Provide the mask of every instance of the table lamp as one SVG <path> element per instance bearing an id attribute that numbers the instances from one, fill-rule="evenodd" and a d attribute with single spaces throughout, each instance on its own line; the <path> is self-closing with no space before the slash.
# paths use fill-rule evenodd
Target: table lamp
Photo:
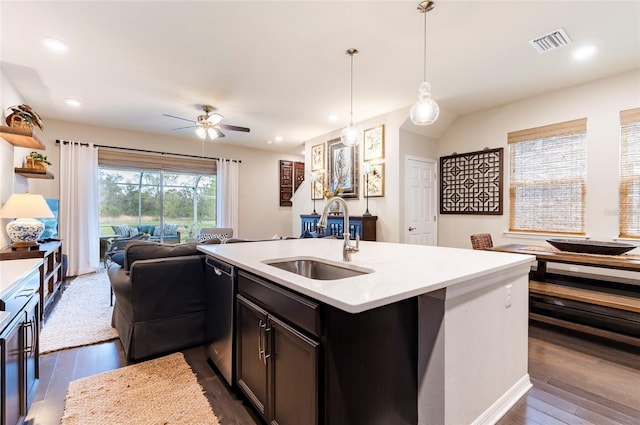
<path id="1" fill-rule="evenodd" d="M 55 218 L 42 195 L 25 193 L 26 194 L 12 194 L 0 211 L 0 218 L 15 218 L 15 220 L 7 224 L 6 228 L 8 235 L 12 242 L 11 247 L 14 250 L 26 250 L 39 247 L 37 242 L 44 230 L 44 224 L 35 218 Z"/>

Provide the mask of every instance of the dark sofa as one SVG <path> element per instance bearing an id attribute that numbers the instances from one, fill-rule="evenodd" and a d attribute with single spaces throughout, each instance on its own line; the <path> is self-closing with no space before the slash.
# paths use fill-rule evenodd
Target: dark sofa
<path id="1" fill-rule="evenodd" d="M 144 241 L 132 241 L 124 251 L 124 265 L 112 264 L 109 268 L 108 272 L 115 298 L 115 304 L 111 323 L 117 330 L 127 358 L 134 360 L 205 343 L 205 257 L 197 248 L 195 244 L 170 245 Z"/>

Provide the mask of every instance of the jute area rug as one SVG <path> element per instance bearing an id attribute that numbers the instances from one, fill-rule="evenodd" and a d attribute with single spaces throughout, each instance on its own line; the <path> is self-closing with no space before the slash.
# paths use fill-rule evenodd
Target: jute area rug
<path id="1" fill-rule="evenodd" d="M 87 345 L 110 340 L 118 337 L 117 331 L 111 327 L 111 317 L 113 308 L 109 305 L 110 285 L 106 270 L 95 273 L 82 275 L 73 279 L 60 298 L 44 324 L 40 337 L 40 353 L 43 354 L 63 349 Z"/>
<path id="2" fill-rule="evenodd" d="M 62 425 L 200 425 L 219 425 L 218 420 L 211 408 L 196 377 L 186 362 L 181 352 L 70 382 L 66 396 L 64 411 L 61 421 Z"/>

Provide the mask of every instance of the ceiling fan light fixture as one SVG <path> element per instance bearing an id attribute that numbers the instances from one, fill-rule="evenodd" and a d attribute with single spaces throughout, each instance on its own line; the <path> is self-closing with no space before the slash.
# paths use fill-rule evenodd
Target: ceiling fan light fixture
<path id="1" fill-rule="evenodd" d="M 200 125 L 198 126 L 197 126 L 195 131 L 198 137 L 202 139 L 205 139 L 207 135 L 207 129 L 204 128 L 204 126 Z"/>
<path id="2" fill-rule="evenodd" d="M 431 85 L 427 82 L 426 75 L 427 36 L 426 23 L 426 14 L 435 7 L 435 1 L 422 1 L 417 8 L 418 12 L 424 14 L 424 57 L 423 80 L 418 89 L 418 101 L 412 107 L 410 111 L 410 120 L 416 125 L 429 125 L 433 123 L 438 119 L 439 113 L 439 106 L 431 97 Z"/>
<path id="3" fill-rule="evenodd" d="M 359 53 L 358 49 L 352 48 L 346 51 L 346 54 L 350 56 L 351 60 L 351 88 L 350 97 L 351 101 L 350 112 L 347 124 L 347 126 L 342 130 L 340 138 L 342 143 L 346 146 L 354 146 L 359 144 L 362 140 L 363 135 L 355 120 L 353 112 L 353 57 Z"/>
<path id="4" fill-rule="evenodd" d="M 207 135 L 208 135 L 210 140 L 212 140 L 216 139 L 221 136 L 221 132 L 215 128 L 211 127 L 210 126 L 207 130 Z"/>

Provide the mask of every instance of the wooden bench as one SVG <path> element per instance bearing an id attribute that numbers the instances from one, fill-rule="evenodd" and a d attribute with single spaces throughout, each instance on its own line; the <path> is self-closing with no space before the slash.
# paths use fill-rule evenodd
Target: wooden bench
<path id="1" fill-rule="evenodd" d="M 529 283 L 529 290 L 530 294 L 534 294 L 568 300 L 620 310 L 636 314 L 640 314 L 640 296 L 636 297 L 605 292 L 552 283 L 530 280 Z M 629 335 L 625 335 L 607 330 L 554 317 L 536 313 L 530 313 L 529 317 L 533 320 L 591 334 L 597 336 L 610 339 L 627 344 L 640 347 L 640 338 Z"/>

